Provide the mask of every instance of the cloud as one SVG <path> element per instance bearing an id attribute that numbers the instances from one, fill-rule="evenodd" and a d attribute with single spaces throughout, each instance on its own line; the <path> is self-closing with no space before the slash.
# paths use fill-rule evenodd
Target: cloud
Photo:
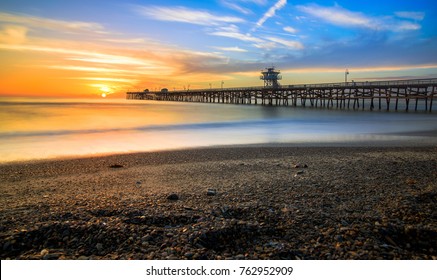
<path id="1" fill-rule="evenodd" d="M 416 23 L 396 20 L 389 16 L 381 17 L 371 17 L 359 12 L 350 11 L 337 5 L 332 7 L 325 7 L 314 4 L 307 5 L 301 5 L 297 6 L 297 9 L 304 13 L 334 25 L 349 28 L 362 28 L 374 30 L 386 30 L 400 32 L 421 29 L 420 25 Z M 404 16 L 415 16 L 419 19 L 419 15 L 404 14 Z"/>
<path id="2" fill-rule="evenodd" d="M 150 41 L 143 39 L 145 38 L 130 38 L 120 39 L 109 38 L 101 40 L 112 43 L 127 44 L 143 44 Z"/>
<path id="3" fill-rule="evenodd" d="M 20 44 L 25 42 L 26 40 L 28 30 L 26 27 L 20 26 L 11 25 L 7 25 L 3 27 L 3 28 L 0 32 L 0 43 L 11 44 Z"/>
<path id="4" fill-rule="evenodd" d="M 184 7 L 179 7 L 147 6 L 143 6 L 138 8 L 138 12 L 142 15 L 157 20 L 164 21 L 181 22 L 200 25 L 209 26 L 214 26 L 219 25 L 225 23 L 237 23 L 244 22 L 244 20 L 240 18 L 231 16 L 225 16 L 215 15 L 203 10 L 195 10 Z"/>
<path id="5" fill-rule="evenodd" d="M 294 34 L 298 32 L 299 31 L 294 28 L 289 26 L 287 26 L 283 28 L 284 31 Z"/>
<path id="6" fill-rule="evenodd" d="M 263 17 L 258 20 L 254 29 L 261 27 L 267 20 L 275 15 L 276 11 L 280 10 L 281 9 L 287 4 L 287 0 L 279 0 L 276 4 L 271 7 L 270 8 L 263 16 Z"/>
<path id="7" fill-rule="evenodd" d="M 267 4 L 267 0 L 240 0 L 241 2 L 252 3 L 259 5 L 265 5 Z"/>
<path id="8" fill-rule="evenodd" d="M 403 21 L 395 25 L 394 25 L 391 27 L 393 31 L 401 32 L 406 31 L 410 31 L 417 30 L 421 29 L 421 25 L 416 23 Z"/>
<path id="9" fill-rule="evenodd" d="M 259 38 L 253 36 L 249 34 L 244 34 L 239 31 L 238 27 L 234 25 L 229 25 L 231 26 L 221 27 L 215 31 L 209 33 L 210 35 L 226 37 L 235 39 L 247 42 L 261 43 L 263 40 Z"/>
<path id="10" fill-rule="evenodd" d="M 64 32 L 70 32 L 77 33 L 90 32 L 102 34 L 106 34 L 107 33 L 102 25 L 98 23 L 93 22 L 75 21 L 70 21 L 51 19 L 41 17 L 33 16 L 22 14 L 14 14 L 10 13 L 0 12 L 0 22 L 5 22 L 25 25 L 29 28 L 41 28 L 50 30 L 54 30 Z"/>
<path id="11" fill-rule="evenodd" d="M 214 47 L 214 48 L 222 51 L 237 52 L 248 52 L 247 50 L 240 48 L 237 46 L 235 47 Z"/>
<path id="12" fill-rule="evenodd" d="M 395 12 L 395 15 L 400 18 L 409 19 L 420 21 L 424 19 L 425 17 L 425 13 L 421 12 L 416 12 L 402 11 L 398 11 L 400 12 Z"/>
<path id="13" fill-rule="evenodd" d="M 227 0 L 224 0 L 220 1 L 222 5 L 226 7 L 241 13 L 247 15 L 254 13 L 250 10 L 251 9 L 245 8 L 233 2 L 231 2 Z"/>
<path id="14" fill-rule="evenodd" d="M 275 42 L 271 42 L 263 41 L 263 42 L 255 44 L 254 43 L 254 47 L 265 50 L 271 50 L 277 48 L 277 44 Z"/>
<path id="15" fill-rule="evenodd" d="M 278 44 L 284 46 L 297 50 L 305 49 L 304 48 L 303 44 L 297 41 L 290 40 L 286 40 L 281 38 L 270 36 L 272 37 L 266 37 L 262 39 L 257 37 L 255 37 L 250 34 L 244 34 L 240 32 L 237 26 L 231 25 L 232 26 L 222 27 L 215 31 L 210 33 L 210 35 L 221 36 L 236 39 L 242 41 L 253 43 L 254 47 L 262 49 L 270 50 L 278 47 Z"/>
<path id="16" fill-rule="evenodd" d="M 282 45 L 287 47 L 290 48 L 298 50 L 304 49 L 304 48 L 303 44 L 297 41 L 290 40 L 286 40 L 281 38 L 273 37 L 266 37 L 268 40 Z"/>
<path id="17" fill-rule="evenodd" d="M 138 82 L 138 80 L 136 79 L 115 78 L 111 77 L 74 77 L 69 79 L 73 79 L 83 80 L 94 81 L 99 81 L 110 82 L 114 82 L 128 84 L 133 84 Z"/>
<path id="18" fill-rule="evenodd" d="M 323 7 L 316 4 L 308 4 L 310 5 L 302 6 L 304 5 L 297 6 L 297 9 L 301 11 L 314 17 L 318 18 L 335 25 L 344 26 L 356 26 L 365 27 L 373 29 L 379 29 L 379 25 L 377 21 L 358 12 L 353 12 L 345 9 L 339 6 L 329 7 Z"/>

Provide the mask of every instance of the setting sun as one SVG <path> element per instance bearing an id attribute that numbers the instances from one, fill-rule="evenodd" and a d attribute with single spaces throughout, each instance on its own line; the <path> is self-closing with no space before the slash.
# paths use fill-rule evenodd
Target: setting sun
<path id="1" fill-rule="evenodd" d="M 106 93 L 102 93 L 101 96 L 102 97 L 104 98 L 108 95 Z"/>

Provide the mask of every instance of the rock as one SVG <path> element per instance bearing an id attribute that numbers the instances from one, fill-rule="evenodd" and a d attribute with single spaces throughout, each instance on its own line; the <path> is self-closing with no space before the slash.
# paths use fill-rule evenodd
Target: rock
<path id="1" fill-rule="evenodd" d="M 168 201 L 169 200 L 175 201 L 179 199 L 179 196 L 178 195 L 173 193 L 174 194 L 170 194 L 169 196 L 167 196 Z"/>
<path id="2" fill-rule="evenodd" d="M 78 260 L 88 260 L 88 257 L 83 255 L 79 257 Z"/>
<path id="3" fill-rule="evenodd" d="M 303 172 L 305 171 L 301 170 L 299 171 L 293 176 L 296 177 L 305 173 Z"/>
<path id="4" fill-rule="evenodd" d="M 207 196 L 215 196 L 217 193 L 216 189 L 208 189 L 207 192 Z"/>
<path id="5" fill-rule="evenodd" d="M 50 252 L 46 249 L 42 249 L 44 250 L 41 250 L 40 254 L 43 258 L 45 256 Z"/>
<path id="6" fill-rule="evenodd" d="M 111 168 L 121 168 L 124 166 L 119 164 L 118 164 L 114 164 L 109 166 Z"/>
<path id="7" fill-rule="evenodd" d="M 6 242 L 3 246 L 3 251 L 5 251 L 9 250 L 11 246 L 11 242 L 7 241 Z"/>
<path id="8" fill-rule="evenodd" d="M 50 253 L 46 254 L 43 258 L 45 260 L 55 260 L 60 259 L 58 258 L 62 255 L 59 253 Z"/>
<path id="9" fill-rule="evenodd" d="M 96 246 L 95 246 L 98 251 L 102 251 L 103 249 L 103 244 L 101 243 L 97 243 Z"/>

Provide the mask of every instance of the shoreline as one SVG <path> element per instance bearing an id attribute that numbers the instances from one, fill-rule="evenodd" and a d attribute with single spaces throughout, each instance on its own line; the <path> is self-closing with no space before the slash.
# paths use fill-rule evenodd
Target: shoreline
<path id="1" fill-rule="evenodd" d="M 214 147 L 51 160 L 0 164 L 1 199 L 0 245 L 2 259 L 301 259 L 437 259 L 437 216 L 435 212 L 437 193 L 437 146 L 404 147 L 322 147 L 256 144 L 240 146 Z"/>
<path id="2" fill-rule="evenodd" d="M 395 137 L 395 139 L 382 140 L 372 141 L 368 139 L 348 141 L 308 141 L 286 142 L 269 142 L 261 143 L 239 144 L 212 145 L 185 147 L 179 147 L 171 149 L 162 149 L 139 151 L 113 152 L 75 155 L 62 155 L 38 158 L 10 160 L 2 162 L 0 160 L 0 166 L 20 164 L 29 164 L 41 162 L 72 160 L 100 158 L 118 156 L 128 156 L 153 153 L 173 152 L 191 150 L 217 149 L 250 148 L 256 148 L 260 147 L 275 148 L 340 148 L 344 147 L 351 148 L 398 148 L 427 147 L 437 147 L 437 130 L 430 130 L 411 133 L 400 133 L 374 134 L 376 136 Z M 366 137 L 372 134 L 365 134 Z M 398 139 L 402 137 L 405 139 Z"/>

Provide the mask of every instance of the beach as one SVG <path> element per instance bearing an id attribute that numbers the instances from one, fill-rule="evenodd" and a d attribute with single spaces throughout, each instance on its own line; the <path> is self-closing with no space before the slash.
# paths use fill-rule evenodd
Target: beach
<path id="1" fill-rule="evenodd" d="M 437 259 L 437 146 L 404 147 L 350 146 L 312 147 L 285 145 L 243 146 L 217 147 L 73 158 L 6 163 L 0 165 L 0 239 L 1 259 L 262 259 Z"/>

